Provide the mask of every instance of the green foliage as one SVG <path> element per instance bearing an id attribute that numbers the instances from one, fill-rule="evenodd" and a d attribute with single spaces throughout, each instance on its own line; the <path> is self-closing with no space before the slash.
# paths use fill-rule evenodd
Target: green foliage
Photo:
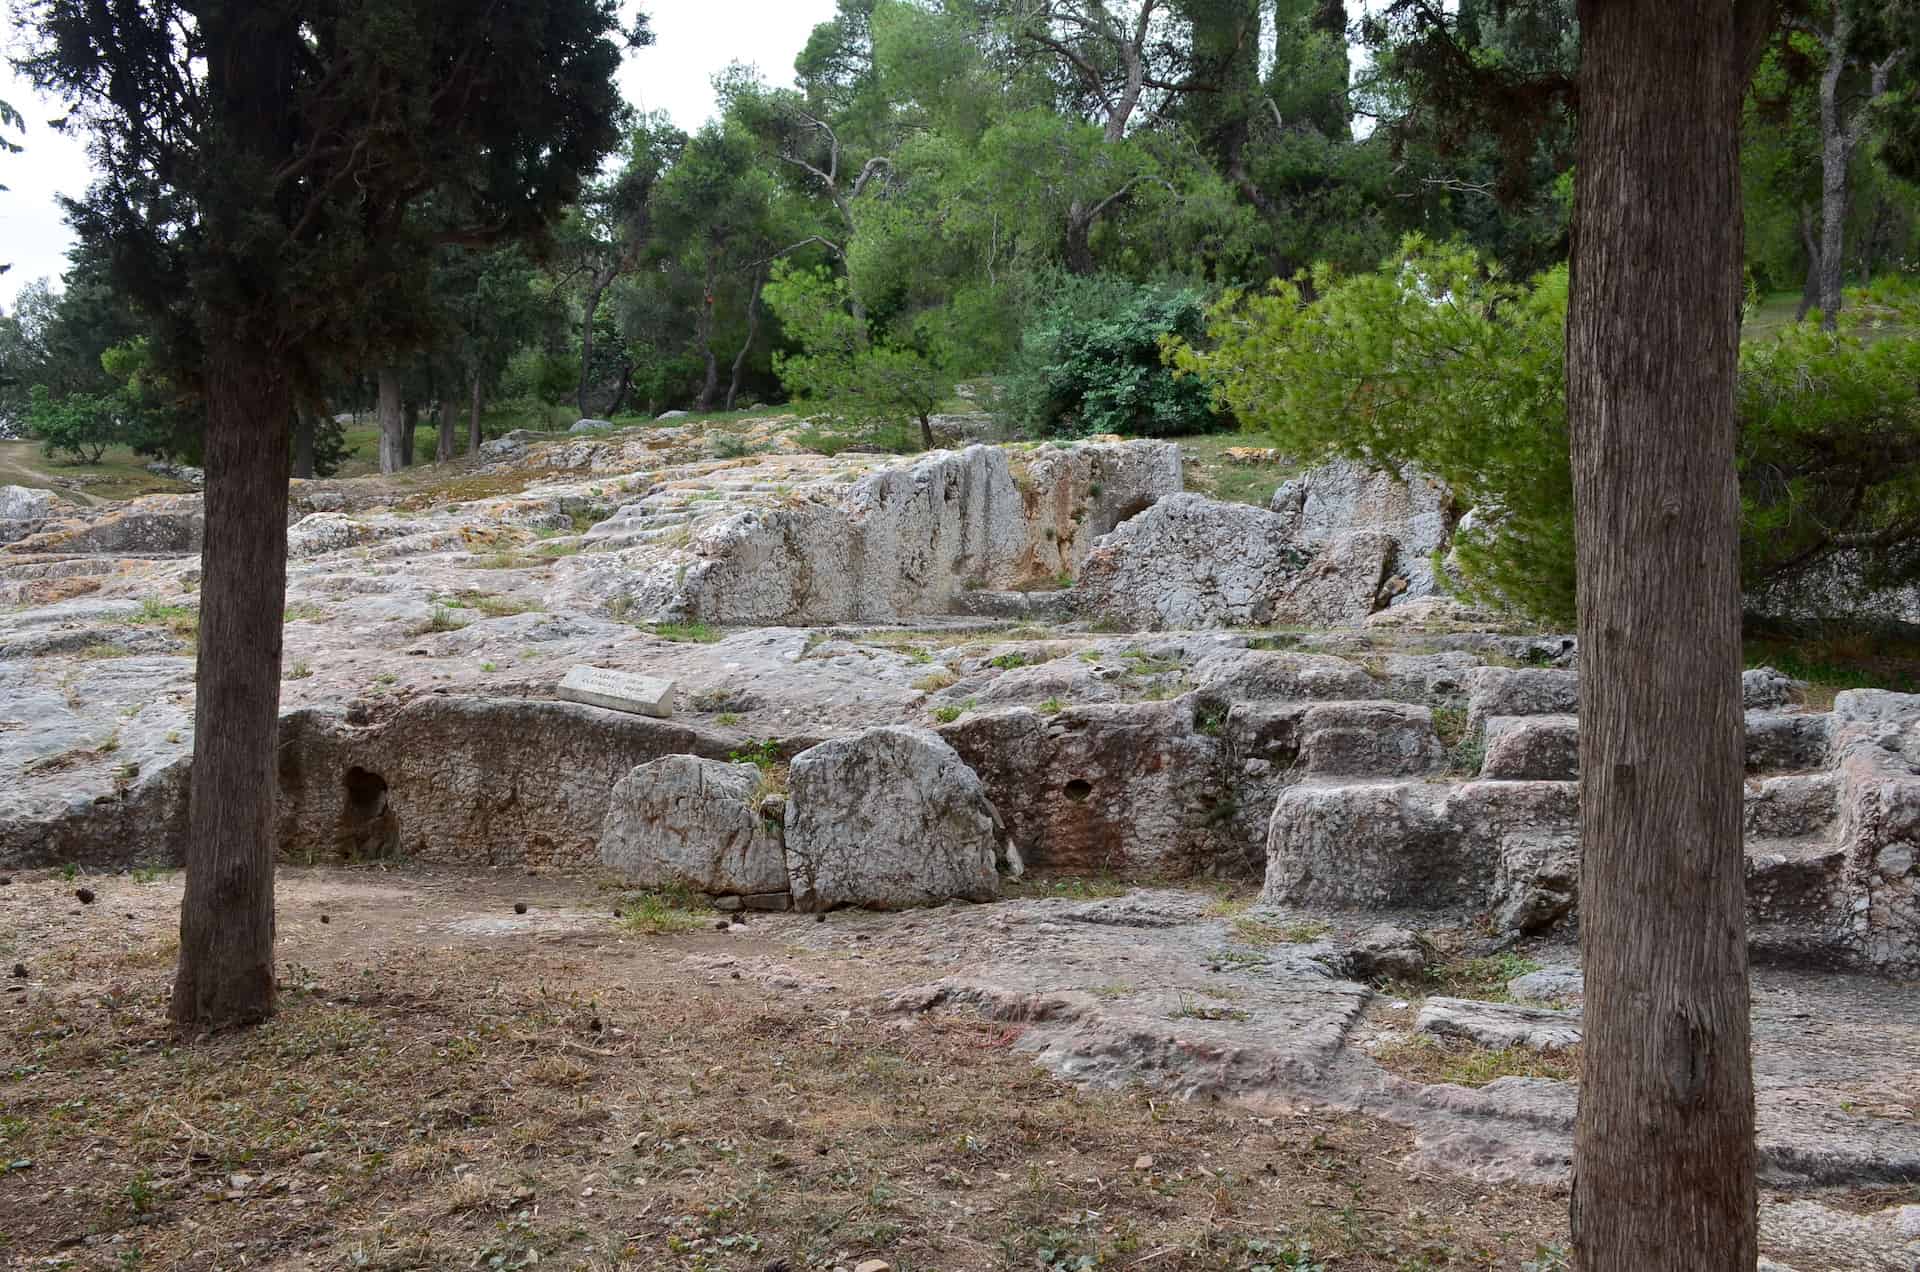
<path id="1" fill-rule="evenodd" d="M 1111 274 L 1084 278 L 1062 275 L 1050 280 L 1049 298 L 1024 334 L 1020 350 L 1002 385 L 1000 408 L 1012 426 L 1045 435 L 1112 433 L 1142 436 L 1166 436 L 1210 431 L 1229 422 L 1215 412 L 1205 383 L 1177 376 L 1164 363 L 1161 351 L 1164 340 L 1197 340 L 1206 318 L 1202 298 L 1195 290 L 1166 284 L 1135 284 Z"/>
<path id="2" fill-rule="evenodd" d="M 923 448 L 932 446 L 930 416 L 952 390 L 948 350 L 934 331 L 910 326 L 895 336 L 875 336 L 851 309 L 847 282 L 822 270 L 792 269 L 776 265 L 764 296 L 788 335 L 804 351 L 797 355 L 776 354 L 775 367 L 789 393 L 824 408 L 830 418 L 827 433 L 851 434 L 863 440 L 894 438 L 903 422 L 917 421 Z"/>
<path id="3" fill-rule="evenodd" d="M 1302 279 L 1256 294 L 1232 293 L 1213 309 L 1209 350 L 1176 343 L 1171 353 L 1181 370 L 1207 378 L 1221 401 L 1291 456 L 1310 463 L 1338 455 L 1388 470 L 1412 465 L 1440 477 L 1476 516 L 1455 539 L 1466 592 L 1560 623 L 1574 615 L 1573 507 L 1565 406 L 1566 271 L 1554 269 L 1523 285 L 1508 281 L 1465 246 L 1437 247 L 1412 237 L 1379 271 L 1348 277 L 1316 270 L 1309 301 Z M 1906 339 L 1874 339 L 1876 325 L 1920 319 L 1920 291 L 1888 285 L 1864 294 L 1834 334 L 1806 325 L 1743 345 L 1738 393 L 1743 509 L 1743 575 L 1748 588 L 1787 588 L 1798 579 L 1830 584 L 1817 567 L 1843 554 L 1868 591 L 1920 577 L 1920 345 Z"/>
<path id="4" fill-rule="evenodd" d="M 578 356 L 561 354 L 537 347 L 519 349 L 508 358 L 501 379 L 501 395 L 508 400 L 520 400 L 557 405 L 569 399 L 576 390 L 580 373 L 580 365 Z"/>
<path id="5" fill-rule="evenodd" d="M 76 464 L 98 464 L 107 448 L 125 441 L 125 431 L 120 420 L 118 395 L 74 393 L 55 400 L 43 384 L 31 388 L 26 417 L 29 430 L 41 442 L 48 456 L 65 456 Z"/>

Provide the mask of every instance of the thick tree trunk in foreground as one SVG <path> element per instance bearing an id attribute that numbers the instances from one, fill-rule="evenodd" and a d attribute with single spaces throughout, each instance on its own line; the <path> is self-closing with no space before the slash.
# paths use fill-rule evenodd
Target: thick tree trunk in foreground
<path id="1" fill-rule="evenodd" d="M 262 422 L 285 419 L 291 408 L 289 387 L 276 358 L 263 350 L 216 348 L 209 355 L 205 514 L 188 855 L 180 934 L 180 955 L 170 1015 L 182 1029 L 213 1029 L 259 1022 L 274 1013 L 274 810 L 277 783 L 275 745 L 281 676 L 289 464 L 284 433 Z"/>
<path id="2" fill-rule="evenodd" d="M 377 371 L 377 416 L 380 432 L 379 448 L 381 472 L 387 474 L 398 472 L 405 466 L 405 455 L 402 441 L 405 419 L 400 375 L 394 368 L 382 367 Z"/>
<path id="3" fill-rule="evenodd" d="M 304 409 L 296 411 L 294 419 L 294 440 L 292 462 L 292 474 L 294 478 L 310 480 L 315 476 L 315 439 L 319 423 L 316 412 Z"/>
<path id="4" fill-rule="evenodd" d="M 468 421 L 468 455 L 477 455 L 482 441 L 481 411 L 482 405 L 482 387 L 480 373 L 476 370 L 470 373 L 470 399 Z"/>
<path id="5" fill-rule="evenodd" d="M 1568 399 L 1576 498 L 1580 652 L 1581 918 L 1585 1029 L 1572 1215 L 1576 1265 L 1587 1272 L 1752 1270 L 1757 1259 L 1754 1136 L 1742 850 L 1743 729 L 1733 396 L 1739 318 L 1742 224 L 1737 132 L 1754 11 L 1726 0 L 1581 0 L 1582 65 L 1573 283 L 1568 326 Z"/>

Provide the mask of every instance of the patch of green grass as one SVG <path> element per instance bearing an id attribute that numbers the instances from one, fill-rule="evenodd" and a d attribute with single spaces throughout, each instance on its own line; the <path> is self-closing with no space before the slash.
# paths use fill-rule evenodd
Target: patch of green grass
<path id="1" fill-rule="evenodd" d="M 75 653 L 74 657 L 83 660 L 91 660 L 114 659 L 132 656 L 133 652 L 128 646 L 115 642 L 105 642 L 87 646 Z"/>
<path id="2" fill-rule="evenodd" d="M 497 618 L 532 612 L 544 612 L 544 606 L 540 602 L 518 598 L 481 594 L 471 598 L 471 605 L 489 617 Z"/>
<path id="3" fill-rule="evenodd" d="M 1060 697 L 1054 696 L 1046 699 L 1039 703 L 1036 708 L 1041 714 L 1050 715 L 1058 714 L 1065 708 L 1066 704 Z"/>
<path id="4" fill-rule="evenodd" d="M 736 712 L 729 711 L 721 713 L 715 717 L 715 723 L 723 727 L 728 727 L 740 722 L 742 715 Z"/>
<path id="5" fill-rule="evenodd" d="M 705 925 L 705 900 L 689 890 L 666 889 L 640 892 L 624 897 L 616 920 L 623 929 L 634 934 L 651 936 L 666 935 L 693 930 Z"/>
<path id="6" fill-rule="evenodd" d="M 286 607 L 283 618 L 285 622 L 307 621 L 311 622 L 324 621 L 330 614 L 324 607 L 308 602 L 300 602 Z"/>
<path id="7" fill-rule="evenodd" d="M 1178 995 L 1178 1006 L 1169 1014 L 1172 1019 L 1194 1019 L 1212 1021 L 1245 1021 L 1252 1018 L 1251 1012 L 1241 1008 L 1217 1005 L 1203 1002 L 1197 998 L 1183 992 Z"/>
<path id="8" fill-rule="evenodd" d="M 958 681 L 957 675 L 949 669 L 941 668 L 914 681 L 912 687 L 922 692 L 934 692 L 951 686 Z"/>
<path id="9" fill-rule="evenodd" d="M 435 605 L 427 621 L 418 628 L 417 634 L 442 633 L 456 631 L 466 626 L 469 621 L 458 614 L 456 610 L 445 605 Z"/>
<path id="10" fill-rule="evenodd" d="M 1119 657 L 1130 664 L 1129 671 L 1133 674 L 1144 676 L 1153 676 L 1166 674 L 1179 670 L 1183 663 L 1178 657 L 1158 656 L 1149 653 L 1143 649 L 1136 647 L 1121 652 Z"/>
<path id="11" fill-rule="evenodd" d="M 1436 959 L 1418 979 L 1390 981 L 1381 987 L 1383 993 L 1412 1000 L 1432 996 L 1455 997 L 1488 1002 L 1509 1002 L 1508 981 L 1541 969 L 1541 964 L 1511 951 L 1488 956 L 1452 956 Z"/>
<path id="12" fill-rule="evenodd" d="M 307 660 L 301 659 L 293 662 L 288 668 L 285 678 L 295 680 L 309 678 L 314 674 Z"/>
<path id="13" fill-rule="evenodd" d="M 665 623 L 652 625 L 648 630 L 659 639 L 682 643 L 715 643 L 722 639 L 724 633 L 703 622 Z"/>
<path id="14" fill-rule="evenodd" d="M 1463 1040 L 1440 1039 L 1426 1035 L 1417 1035 L 1384 1045 L 1373 1053 L 1376 1061 L 1391 1072 L 1420 1081 L 1480 1087 L 1503 1077 L 1547 1078 L 1575 1082 L 1581 1069 L 1579 1048 L 1545 1051 L 1517 1046 L 1493 1048 Z"/>
<path id="15" fill-rule="evenodd" d="M 1269 447 L 1266 439 L 1254 433 L 1226 432 L 1220 433 L 1172 438 L 1181 448 L 1185 461 L 1183 475 L 1185 488 L 1224 501 L 1266 507 L 1280 484 L 1300 471 L 1299 465 L 1277 457 L 1254 463 L 1240 463 L 1227 459 L 1228 449 L 1257 450 Z"/>
<path id="16" fill-rule="evenodd" d="M 977 701 L 971 697 L 959 703 L 944 706 L 934 709 L 932 713 L 935 719 L 941 723 L 952 723 L 975 707 Z"/>
<path id="17" fill-rule="evenodd" d="M 1029 875 L 1019 879 L 1003 881 L 1004 891 L 1011 897 L 1078 900 L 1098 900 L 1126 895 L 1131 889 L 1131 885 L 1110 874 L 1078 875 Z"/>
<path id="18" fill-rule="evenodd" d="M 161 626 L 175 636 L 191 641 L 198 639 L 199 617 L 197 606 L 166 604 L 151 597 L 143 600 L 139 611 L 128 619 L 131 624 L 143 626 Z"/>
<path id="19" fill-rule="evenodd" d="M 1803 704 L 1818 710 L 1829 710 L 1836 694 L 1847 689 L 1870 688 L 1920 694 L 1920 632 L 1910 628 L 1835 630 L 1809 634 L 1771 633 L 1750 635 L 1743 643 L 1746 667 L 1770 666 L 1807 685 L 1802 694 Z"/>

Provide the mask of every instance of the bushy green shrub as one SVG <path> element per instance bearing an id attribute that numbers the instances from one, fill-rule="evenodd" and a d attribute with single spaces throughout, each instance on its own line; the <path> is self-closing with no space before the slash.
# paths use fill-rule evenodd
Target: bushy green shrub
<path id="1" fill-rule="evenodd" d="M 904 322 L 891 332 L 874 333 L 851 311 L 846 281 L 821 270 L 792 269 L 778 263 L 762 295 L 788 337 L 801 347 L 801 354 L 776 353 L 772 364 L 788 393 L 826 411 L 813 425 L 816 433 L 847 445 L 878 445 L 889 450 L 906 422 L 918 423 L 921 447 L 932 448 L 931 415 L 952 388 L 949 351 L 936 331 Z"/>
<path id="2" fill-rule="evenodd" d="M 1205 384 L 1175 376 L 1162 359 L 1162 345 L 1168 338 L 1192 342 L 1202 335 L 1206 313 L 1203 297 L 1192 289 L 1166 284 L 1140 284 L 1112 275 L 1081 277 L 1061 275 L 1046 288 L 1047 300 L 1026 330 L 1009 372 L 1003 379 L 997 409 L 1009 426 L 1030 435 L 1085 435 L 1108 433 L 1136 436 L 1170 436 L 1217 430 L 1231 421 L 1216 412 Z"/>
<path id="3" fill-rule="evenodd" d="M 29 430 L 40 441 L 49 456 L 67 456 L 73 463 L 98 464 L 107 448 L 124 441 L 127 431 L 121 419 L 122 403 L 118 394 L 72 393 L 56 399 L 44 384 L 31 387 L 26 417 Z"/>
<path id="4" fill-rule="evenodd" d="M 552 405 L 568 400 L 577 392 L 580 378 L 580 367 L 577 355 L 554 355 L 540 348 L 530 346 L 519 351 L 510 358 L 502 376 L 499 396 L 506 399 L 525 398 Z"/>
<path id="5" fill-rule="evenodd" d="M 1256 294 L 1230 294 L 1211 310 L 1207 349 L 1170 341 L 1176 365 L 1211 385 L 1219 401 L 1297 460 L 1315 463 L 1338 455 L 1389 470 L 1414 465 L 1444 480 L 1475 514 L 1455 540 L 1468 594 L 1562 623 L 1575 611 L 1573 504 L 1565 397 L 1566 269 L 1560 267 L 1523 284 L 1502 278 L 1465 246 L 1438 247 L 1413 237 L 1379 271 L 1344 278 L 1327 271 Z M 1852 303 L 1838 333 L 1803 325 L 1742 347 L 1738 396 L 1743 578 L 1749 589 L 1769 588 L 1845 552 L 1875 587 L 1920 579 L 1920 410 L 1920 342 L 1875 337 L 1890 325 L 1920 321 L 1920 295 L 1884 286 Z"/>

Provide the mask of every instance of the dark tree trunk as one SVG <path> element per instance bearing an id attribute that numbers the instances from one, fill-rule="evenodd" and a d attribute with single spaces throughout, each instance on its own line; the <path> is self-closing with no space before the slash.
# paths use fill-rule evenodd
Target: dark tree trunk
<path id="1" fill-rule="evenodd" d="M 623 366 L 620 380 L 606 414 L 609 419 L 619 414 L 631 389 L 633 365 L 629 362 Z"/>
<path id="2" fill-rule="evenodd" d="M 409 399 L 404 402 L 401 441 L 402 467 L 411 467 L 415 459 L 415 449 L 420 410 L 420 405 L 416 400 Z"/>
<path id="3" fill-rule="evenodd" d="M 482 441 L 481 409 L 482 405 L 482 384 L 479 370 L 474 370 L 470 375 L 470 397 L 468 423 L 468 455 L 477 455 Z"/>
<path id="4" fill-rule="evenodd" d="M 274 870 L 275 743 L 280 689 L 286 556 L 289 458 L 284 433 L 261 422 L 285 419 L 292 407 L 288 382 L 270 351 L 216 344 L 209 352 L 205 516 L 186 887 L 181 910 L 180 957 L 169 1014 L 179 1027 L 200 1030 L 256 1023 L 272 1015 L 275 1005 L 273 884 Z"/>
<path id="5" fill-rule="evenodd" d="M 715 270 L 710 258 L 706 273 L 703 307 L 700 328 L 701 345 L 705 361 L 705 372 L 703 386 L 694 407 L 695 414 L 710 412 L 718 389 L 718 369 L 717 358 L 713 348 L 713 339 L 715 324 Z"/>
<path id="6" fill-rule="evenodd" d="M 1743 240 L 1738 125 L 1757 9 L 1751 0 L 1579 0 L 1582 53 L 1573 284 L 1568 323 L 1568 402 L 1575 486 L 1580 654 L 1581 945 L 1585 982 L 1583 1066 L 1576 1131 L 1572 1225 L 1576 1266 L 1591 1271 L 1749 1272 L 1756 1264 L 1755 1150 L 1742 837 L 1743 728 L 1733 400 Z"/>
<path id="7" fill-rule="evenodd" d="M 1802 296 L 1796 308 L 1795 322 L 1804 321 L 1809 312 L 1819 303 L 1820 283 L 1820 245 L 1814 231 L 1811 209 L 1804 205 L 1800 209 L 1801 236 L 1808 261 Z"/>
<path id="8" fill-rule="evenodd" d="M 1096 266 L 1090 242 L 1093 222 L 1093 218 L 1077 200 L 1069 209 L 1063 254 L 1063 263 L 1069 272 L 1078 276 L 1090 276 L 1095 272 Z"/>
<path id="9" fill-rule="evenodd" d="M 740 389 L 746 360 L 757 337 L 761 296 L 766 276 L 763 271 L 756 273 L 752 279 L 746 313 L 748 326 L 745 340 L 732 362 L 729 385 L 725 400 L 725 410 L 734 411 Z"/>
<path id="10" fill-rule="evenodd" d="M 380 431 L 380 464 L 382 473 L 391 474 L 400 471 L 407 462 L 407 448 L 403 446 L 403 434 L 406 422 L 399 371 L 389 367 L 381 367 L 377 373 L 377 415 Z"/>
<path id="11" fill-rule="evenodd" d="M 581 330 L 581 369 L 576 402 L 581 418 L 590 418 L 593 414 L 590 403 L 594 337 L 593 326 L 597 309 L 605 290 L 617 275 L 617 268 L 606 268 L 590 275 L 583 303 L 584 313 Z"/>
<path id="12" fill-rule="evenodd" d="M 445 463 L 451 460 L 455 453 L 456 417 L 456 405 L 451 397 L 443 397 L 439 403 L 436 448 L 436 463 Z"/>
<path id="13" fill-rule="evenodd" d="M 317 414 L 309 410 L 301 409 L 296 411 L 294 419 L 294 438 L 292 464 L 292 477 L 309 480 L 315 476 L 315 439 L 319 422 Z"/>

